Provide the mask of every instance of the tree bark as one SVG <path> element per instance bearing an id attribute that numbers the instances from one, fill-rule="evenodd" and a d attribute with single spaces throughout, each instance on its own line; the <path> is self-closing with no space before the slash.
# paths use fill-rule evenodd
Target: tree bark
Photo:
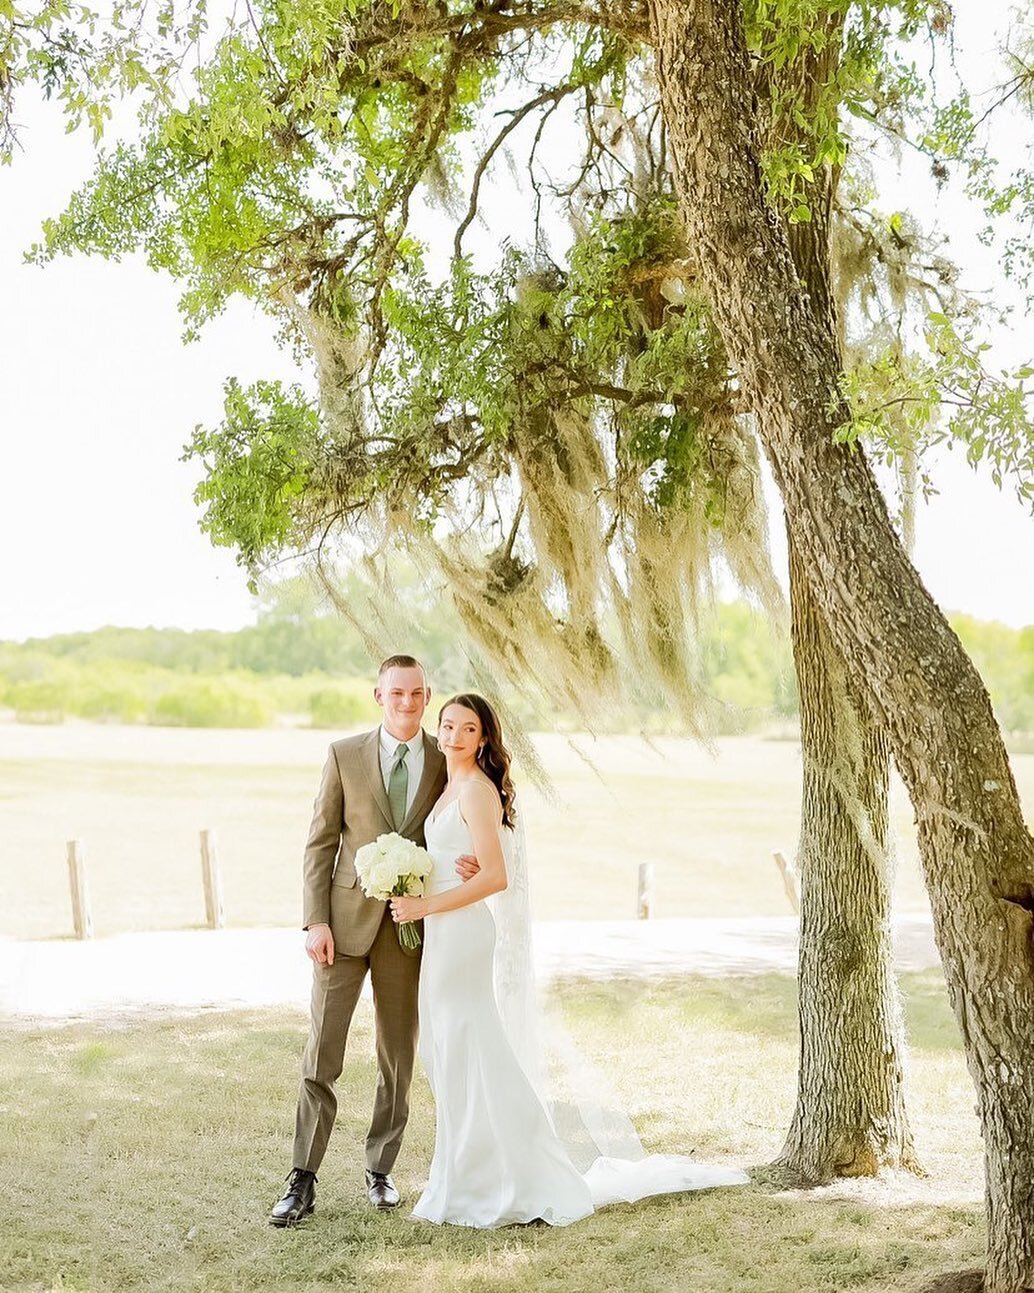
<path id="1" fill-rule="evenodd" d="M 921 1171 L 906 1113 L 904 1083 L 906 1046 L 894 968 L 890 916 L 889 747 L 864 698 L 851 684 L 846 663 L 831 638 L 806 578 L 792 533 L 788 530 L 791 629 L 800 703 L 803 773 L 801 831 L 796 864 L 801 883 L 801 924 L 798 981 L 800 1052 L 796 1106 L 778 1164 L 806 1182 L 821 1183 L 838 1176 L 876 1175 L 884 1166 Z M 840 174 L 824 166 L 806 190 L 811 220 L 785 226 L 790 251 L 813 314 L 841 337 L 830 263 L 830 234 L 834 190 Z M 842 37 L 842 14 L 830 14 L 821 40 L 777 71 L 778 89 L 808 116 L 838 64 Z M 780 143 L 805 134 L 795 123 L 779 122 Z"/>
<path id="2" fill-rule="evenodd" d="M 920 1170 L 905 1109 L 902 1019 L 893 966 L 888 871 L 889 754 L 887 744 L 851 685 L 843 659 L 833 645 L 805 577 L 793 538 L 789 533 L 792 638 L 800 701 L 803 768 L 802 821 L 797 866 L 801 887 L 801 924 L 798 980 L 800 1055 L 796 1105 L 786 1142 L 776 1163 L 807 1183 L 824 1183 L 836 1176 L 876 1175 L 884 1166 Z"/>
<path id="3" fill-rule="evenodd" d="M 863 452 L 833 443 L 835 430 L 851 419 L 837 381 L 843 366 L 835 333 L 813 310 L 799 280 L 782 223 L 766 205 L 742 16 L 736 0 L 649 0 L 659 83 L 682 212 L 721 335 L 752 407 L 781 492 L 796 550 L 833 641 L 845 659 L 854 684 L 875 709 L 912 799 L 937 940 L 978 1101 L 984 1139 L 988 1240 L 987 1293 L 1016 1293 L 1034 1288 L 1034 842 L 1026 829 L 1007 755 L 983 683 L 904 553 Z"/>

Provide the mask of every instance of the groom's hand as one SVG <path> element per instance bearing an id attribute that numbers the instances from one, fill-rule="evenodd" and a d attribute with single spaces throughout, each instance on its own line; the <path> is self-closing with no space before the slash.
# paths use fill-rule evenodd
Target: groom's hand
<path id="1" fill-rule="evenodd" d="M 472 855 L 462 855 L 456 860 L 455 869 L 465 883 L 476 875 L 480 869 L 476 856 Z"/>
<path id="2" fill-rule="evenodd" d="M 305 946 L 307 954 L 317 964 L 324 964 L 333 965 L 335 952 L 333 935 L 330 926 L 325 924 L 317 924 L 309 927 Z"/>

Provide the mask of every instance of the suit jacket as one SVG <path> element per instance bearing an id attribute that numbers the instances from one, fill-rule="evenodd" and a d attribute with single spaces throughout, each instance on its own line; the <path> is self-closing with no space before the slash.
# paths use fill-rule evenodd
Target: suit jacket
<path id="1" fill-rule="evenodd" d="M 303 925 L 328 924 L 333 932 L 336 953 L 364 957 L 373 942 L 384 915 L 385 902 L 366 897 L 358 883 L 353 859 L 358 849 L 381 835 L 395 830 L 380 768 L 379 729 L 331 743 L 316 799 L 303 862 Z M 445 759 L 425 731 L 423 775 L 406 818 L 397 832 L 423 846 L 425 818 L 446 785 Z"/>

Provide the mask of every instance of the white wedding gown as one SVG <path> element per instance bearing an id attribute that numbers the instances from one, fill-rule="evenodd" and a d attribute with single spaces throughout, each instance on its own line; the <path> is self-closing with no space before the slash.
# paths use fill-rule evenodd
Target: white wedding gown
<path id="1" fill-rule="evenodd" d="M 420 1054 L 436 1103 L 436 1138 L 428 1183 L 411 1215 L 433 1222 L 484 1228 L 541 1220 L 561 1227 L 585 1217 L 605 1203 L 634 1200 L 656 1194 L 747 1182 L 747 1176 L 738 1170 L 710 1167 L 677 1155 L 644 1155 L 637 1141 L 638 1158 L 596 1157 L 584 1173 L 577 1170 L 546 1109 L 512 1047 L 497 1006 L 494 983 L 495 921 L 485 901 L 426 918 L 419 988 Z M 469 832 L 455 799 L 425 824 L 425 837 L 434 865 L 429 893 L 439 893 L 463 883 L 455 871 L 455 859 L 474 850 Z M 508 870 L 512 867 L 514 833 L 499 827 Z"/>

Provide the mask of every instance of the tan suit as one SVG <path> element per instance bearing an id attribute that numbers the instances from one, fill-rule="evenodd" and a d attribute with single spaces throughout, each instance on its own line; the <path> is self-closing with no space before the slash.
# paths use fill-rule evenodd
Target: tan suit
<path id="1" fill-rule="evenodd" d="M 395 828 L 380 768 L 380 730 L 331 743 L 318 791 L 303 863 L 304 925 L 330 924 L 335 944 L 334 965 L 314 965 L 310 1034 L 303 1058 L 292 1166 L 316 1172 L 324 1156 L 338 1108 L 334 1085 L 341 1072 L 348 1030 L 368 969 L 371 975 L 375 1009 L 378 1079 L 373 1116 L 366 1142 L 367 1167 L 372 1171 L 389 1173 L 397 1156 L 408 1115 L 409 1092 L 417 1041 L 417 998 L 420 952 L 401 949 L 387 902 L 367 898 L 357 883 L 354 860 L 357 849 Z M 434 742 L 425 734 L 423 776 L 399 833 L 424 845 L 423 821 L 446 785 L 445 761 Z"/>

